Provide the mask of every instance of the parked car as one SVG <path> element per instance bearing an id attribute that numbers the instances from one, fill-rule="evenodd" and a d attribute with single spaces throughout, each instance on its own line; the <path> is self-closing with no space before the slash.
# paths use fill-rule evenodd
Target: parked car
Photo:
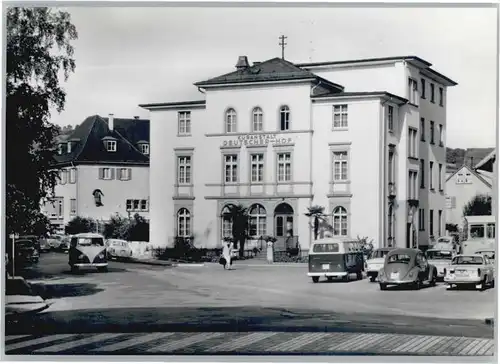
<path id="1" fill-rule="evenodd" d="M 452 260 L 455 255 L 455 251 L 452 247 L 448 247 L 448 249 L 430 249 L 425 252 L 425 255 L 429 263 L 435 266 L 437 270 L 437 278 L 444 279 L 446 267 L 447 269 L 450 265 Z"/>
<path id="2" fill-rule="evenodd" d="M 101 234 L 93 233 L 82 233 L 71 236 L 70 247 L 68 258 L 68 263 L 70 266 L 72 272 L 76 272 L 81 269 L 92 268 L 96 268 L 100 272 L 107 272 L 108 268 L 107 255 L 104 238 Z"/>
<path id="3" fill-rule="evenodd" d="M 379 271 L 383 268 L 384 262 L 386 255 L 394 248 L 381 248 L 373 251 L 368 257 L 366 261 L 366 269 L 367 275 L 370 279 L 371 283 L 375 281 L 378 275 Z"/>
<path id="4" fill-rule="evenodd" d="M 124 240 L 118 239 L 108 239 L 106 242 L 108 257 L 108 259 L 125 260 L 131 259 L 133 254 L 132 249 L 129 242 Z"/>
<path id="5" fill-rule="evenodd" d="M 14 244 L 14 253 L 12 250 L 12 243 L 7 244 L 6 249 L 6 253 L 8 257 L 8 261 L 7 266 L 8 272 L 12 272 L 12 264 L 14 264 L 15 270 L 22 269 L 33 265 L 39 263 L 39 249 L 37 243 L 34 239 L 29 239 L 21 239 L 16 240 Z"/>
<path id="6" fill-rule="evenodd" d="M 50 236 L 49 236 L 47 240 L 49 247 L 52 250 L 59 250 L 61 242 L 63 237 L 62 235 L 55 234 Z"/>
<path id="7" fill-rule="evenodd" d="M 432 286 L 436 284 L 437 276 L 437 271 L 436 267 L 429 263 L 425 257 L 424 253 L 420 249 L 404 248 L 398 248 L 391 251 L 386 255 L 383 268 L 379 271 L 378 275 L 379 285 L 381 290 L 385 290 L 389 285 L 396 286 L 412 286 L 417 290 L 421 288 L 422 284 L 426 282 Z"/>
<path id="8" fill-rule="evenodd" d="M 469 254 L 465 255 L 461 254 L 454 257 L 448 270 L 446 270 L 445 281 L 448 285 L 448 289 L 453 288 L 453 286 L 458 287 L 470 285 L 475 285 L 476 289 L 484 290 L 489 284 L 492 288 L 494 285 L 494 268 L 492 263 L 486 256 L 479 254 Z"/>

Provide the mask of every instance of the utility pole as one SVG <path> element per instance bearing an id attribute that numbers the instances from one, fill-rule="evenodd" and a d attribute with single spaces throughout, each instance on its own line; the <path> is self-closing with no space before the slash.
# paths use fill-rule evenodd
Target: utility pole
<path id="1" fill-rule="evenodd" d="M 287 38 L 286 36 L 282 35 L 279 37 L 280 41 L 279 45 L 281 46 L 282 50 L 282 59 L 284 59 L 284 52 L 285 46 L 288 44 L 284 42 Z"/>

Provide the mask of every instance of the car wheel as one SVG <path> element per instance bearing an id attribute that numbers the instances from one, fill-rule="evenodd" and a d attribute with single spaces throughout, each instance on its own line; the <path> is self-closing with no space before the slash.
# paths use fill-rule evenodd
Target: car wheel
<path id="1" fill-rule="evenodd" d="M 479 286 L 479 290 L 482 291 L 486 288 L 487 282 L 487 276 L 484 276 L 484 277 Z"/>
<path id="2" fill-rule="evenodd" d="M 346 274 L 346 275 L 342 277 L 342 281 L 344 282 L 348 282 L 349 280 L 349 274 Z"/>
<path id="3" fill-rule="evenodd" d="M 77 273 L 79 270 L 77 266 L 72 265 L 71 268 L 71 272 L 73 273 Z"/>
<path id="4" fill-rule="evenodd" d="M 380 290 L 385 290 L 387 289 L 387 285 L 383 283 L 379 283 Z"/>
<path id="5" fill-rule="evenodd" d="M 436 286 L 437 278 L 437 273 L 435 270 L 432 275 L 432 277 L 430 283 L 431 286 Z"/>
<path id="6" fill-rule="evenodd" d="M 362 280 L 363 279 L 363 275 L 362 272 L 357 272 L 357 280 Z"/>
<path id="7" fill-rule="evenodd" d="M 420 278 L 417 278 L 417 279 L 414 284 L 414 289 L 416 290 L 420 290 L 421 288 L 421 282 Z"/>
<path id="8" fill-rule="evenodd" d="M 376 278 L 375 276 L 370 276 L 370 282 L 375 282 Z"/>
<path id="9" fill-rule="evenodd" d="M 318 283 L 319 281 L 319 277 L 315 276 L 316 277 L 312 277 L 312 281 L 315 283 Z"/>
<path id="10" fill-rule="evenodd" d="M 106 272 L 108 271 L 108 267 L 98 267 L 97 270 L 98 268 L 98 272 Z"/>

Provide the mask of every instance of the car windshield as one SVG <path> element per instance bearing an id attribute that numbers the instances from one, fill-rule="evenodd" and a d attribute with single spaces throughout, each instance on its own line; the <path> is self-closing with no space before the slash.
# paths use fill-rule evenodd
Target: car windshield
<path id="1" fill-rule="evenodd" d="M 315 244 L 313 248 L 313 252 L 318 253 L 330 253 L 339 252 L 339 244 L 335 243 L 322 243 L 320 244 Z"/>
<path id="2" fill-rule="evenodd" d="M 440 238 L 436 241 L 439 243 L 451 243 L 452 241 L 452 239 L 450 238 Z"/>
<path id="3" fill-rule="evenodd" d="M 102 238 L 98 237 L 88 238 L 79 237 L 81 238 L 72 238 L 72 242 L 71 240 L 72 245 L 77 246 L 75 245 L 84 246 L 104 246 L 104 242 Z"/>
<path id="4" fill-rule="evenodd" d="M 427 259 L 431 260 L 451 260 L 452 256 L 452 251 L 446 250 L 430 250 L 426 252 Z"/>
<path id="5" fill-rule="evenodd" d="M 411 259 L 411 257 L 407 254 L 401 254 L 397 253 L 395 254 L 391 254 L 388 258 L 387 262 L 390 263 L 406 263 L 406 264 L 410 263 Z"/>
<path id="6" fill-rule="evenodd" d="M 475 265 L 482 265 L 483 263 L 483 259 L 482 257 L 472 256 L 458 256 L 460 257 L 455 257 L 452 262 L 452 264 L 461 265 L 468 265 L 466 264 Z"/>
<path id="7" fill-rule="evenodd" d="M 110 245 L 117 246 L 126 246 L 127 244 L 127 242 L 121 241 L 112 241 Z"/>
<path id="8" fill-rule="evenodd" d="M 478 254 L 484 255 L 488 258 L 491 259 L 495 259 L 495 252 L 493 251 L 479 251 L 475 253 Z"/>
<path id="9" fill-rule="evenodd" d="M 374 250 L 369 257 L 369 259 L 382 258 L 383 258 L 390 252 L 386 250 Z"/>

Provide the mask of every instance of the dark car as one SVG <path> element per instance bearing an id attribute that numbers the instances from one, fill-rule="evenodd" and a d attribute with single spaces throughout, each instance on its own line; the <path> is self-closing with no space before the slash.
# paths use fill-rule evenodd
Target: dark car
<path id="1" fill-rule="evenodd" d="M 408 248 L 396 248 L 388 253 L 385 258 L 383 268 L 379 271 L 378 278 L 381 291 L 385 290 L 388 285 L 401 286 L 412 286 L 417 290 L 421 288 L 422 284 L 426 282 L 431 285 L 435 285 L 437 278 L 437 271 L 436 267 L 429 263 L 421 250 Z"/>
<path id="2" fill-rule="evenodd" d="M 39 262 L 39 249 L 36 240 L 30 239 L 21 238 L 15 241 L 14 252 L 12 252 L 12 243 L 7 244 L 7 248 L 6 250 L 8 257 L 8 271 L 12 273 L 12 265 L 13 263 L 16 270 L 28 267 Z"/>

